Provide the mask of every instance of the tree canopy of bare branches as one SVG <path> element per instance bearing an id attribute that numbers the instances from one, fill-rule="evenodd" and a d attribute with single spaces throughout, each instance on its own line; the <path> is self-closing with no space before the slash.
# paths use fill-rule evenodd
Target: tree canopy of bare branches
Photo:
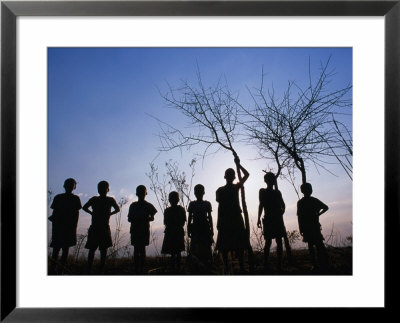
<path id="1" fill-rule="evenodd" d="M 167 93 L 161 95 L 169 107 L 182 113 L 187 118 L 189 131 L 185 131 L 165 123 L 159 120 L 160 125 L 162 130 L 160 135 L 161 145 L 161 150 L 167 151 L 178 148 L 189 148 L 198 144 L 205 144 L 203 158 L 210 148 L 223 149 L 231 152 L 234 158 L 239 158 L 238 154 L 234 147 L 234 143 L 238 136 L 238 115 L 240 106 L 238 104 L 237 96 L 229 90 L 226 81 L 219 80 L 216 85 L 207 87 L 204 85 L 199 71 L 197 71 L 197 84 L 193 86 L 184 80 L 180 87 L 175 89 L 169 86 Z M 244 188 L 241 188 L 241 198 L 247 234 L 250 235 L 250 228 Z M 239 167 L 236 168 L 239 179 L 241 179 L 242 175 Z"/>
<path id="2" fill-rule="evenodd" d="M 264 83 L 264 70 L 262 74 L 260 87 L 249 91 L 253 100 L 253 107 L 249 108 L 239 104 L 245 116 L 245 120 L 242 124 L 246 130 L 249 141 L 255 144 L 259 149 L 262 156 L 276 161 L 278 170 L 277 175 L 281 174 L 282 169 L 286 169 L 289 176 L 293 176 L 293 169 L 299 169 L 304 184 L 307 180 L 306 173 L 307 164 L 313 164 L 317 169 L 321 168 L 330 172 L 328 164 L 336 162 L 340 164 L 351 179 L 352 175 L 352 146 L 351 133 L 343 122 L 339 121 L 344 115 L 351 113 L 352 102 L 349 96 L 351 84 L 337 89 L 331 89 L 330 84 L 334 75 L 333 71 L 329 69 L 329 60 L 321 66 L 317 78 L 312 78 L 311 68 L 309 63 L 308 85 L 302 87 L 293 81 L 289 81 L 286 89 L 280 98 L 276 94 L 274 88 L 266 89 Z"/>

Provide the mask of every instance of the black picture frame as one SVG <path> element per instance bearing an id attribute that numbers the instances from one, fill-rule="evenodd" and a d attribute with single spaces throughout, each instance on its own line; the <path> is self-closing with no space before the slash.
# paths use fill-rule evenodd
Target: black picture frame
<path id="1" fill-rule="evenodd" d="M 385 254 L 385 309 L 375 309 L 381 316 L 381 311 L 395 310 L 394 292 L 399 285 L 399 278 L 390 271 L 394 263 L 397 252 L 395 243 L 399 233 L 399 150 L 400 71 L 400 0 L 388 1 L 265 1 L 85 1 L 1 1 L 1 8 L 1 297 L 1 321 L 12 322 L 84 322 L 88 321 L 107 322 L 148 321 L 237 321 L 243 315 L 250 315 L 254 318 L 265 313 L 265 309 L 230 309 L 216 308 L 212 309 L 158 308 L 94 308 L 60 308 L 56 309 L 44 308 L 16 308 L 16 302 L 16 164 L 17 160 L 16 149 L 16 20 L 18 16 L 384 16 L 385 22 Z M 331 309 L 327 315 L 341 319 L 341 314 Z M 287 315 L 287 309 L 272 309 L 279 312 L 272 315 Z"/>

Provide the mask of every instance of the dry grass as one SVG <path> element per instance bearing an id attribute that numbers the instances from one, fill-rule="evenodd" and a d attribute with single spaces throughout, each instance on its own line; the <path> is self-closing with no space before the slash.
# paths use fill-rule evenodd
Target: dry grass
<path id="1" fill-rule="evenodd" d="M 251 274 L 246 264 L 245 275 L 352 275 L 352 247 L 337 247 L 339 248 L 328 247 L 328 251 L 330 262 L 329 268 L 325 270 L 314 270 L 307 249 L 298 249 L 292 250 L 294 260 L 294 264 L 289 264 L 284 254 L 282 267 L 282 271 L 279 272 L 276 267 L 276 256 L 275 252 L 271 252 L 269 270 L 265 272 L 263 264 L 263 254 L 259 252 L 255 252 L 255 270 Z M 169 265 L 169 257 L 147 257 L 145 268 L 146 275 L 221 275 L 223 266 L 220 257 L 214 254 L 214 262 L 211 268 L 207 268 L 195 261 L 190 261 L 188 257 L 183 257 L 181 269 L 180 273 L 172 272 Z M 133 270 L 133 262 L 132 258 L 126 258 L 107 259 L 106 265 L 103 272 L 99 272 L 99 261 L 95 259 L 92 275 L 134 275 Z M 51 260 L 49 260 L 49 274 L 76 275 L 87 275 L 87 262 L 85 258 L 80 258 L 76 260 L 71 257 L 65 267 L 58 266 L 58 271 L 50 274 L 50 268 Z M 238 261 L 235 258 L 232 263 L 232 275 L 244 274 L 240 273 Z"/>

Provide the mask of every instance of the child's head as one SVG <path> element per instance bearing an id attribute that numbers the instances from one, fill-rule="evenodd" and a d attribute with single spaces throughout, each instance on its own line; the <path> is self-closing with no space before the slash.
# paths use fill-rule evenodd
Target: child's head
<path id="1" fill-rule="evenodd" d="M 69 178 L 64 181 L 64 185 L 63 186 L 66 192 L 70 193 L 76 188 L 76 184 L 77 184 L 75 180 L 76 179 L 70 178 Z"/>
<path id="2" fill-rule="evenodd" d="M 205 193 L 205 189 L 203 185 L 199 184 L 197 184 L 194 188 L 194 193 L 197 199 L 201 199 L 203 197 Z"/>
<path id="3" fill-rule="evenodd" d="M 267 185 L 270 186 L 276 185 L 276 176 L 271 172 L 267 172 L 264 176 L 264 180 Z"/>
<path id="4" fill-rule="evenodd" d="M 106 181 L 100 181 L 98 184 L 98 193 L 102 196 L 106 196 L 109 191 L 109 183 Z"/>
<path id="5" fill-rule="evenodd" d="M 313 190 L 312 189 L 312 185 L 309 183 L 305 183 L 300 186 L 300 188 L 301 192 L 305 195 L 303 196 L 311 196 Z"/>
<path id="6" fill-rule="evenodd" d="M 225 171 L 225 175 L 224 177 L 228 183 L 232 183 L 235 178 L 236 178 L 234 169 L 230 168 L 229 168 Z"/>
<path id="7" fill-rule="evenodd" d="M 179 200 L 179 193 L 175 191 L 169 193 L 169 201 L 172 206 L 174 206 L 178 204 Z"/>
<path id="8" fill-rule="evenodd" d="M 136 190 L 136 194 L 139 199 L 144 199 L 144 198 L 147 194 L 147 189 L 144 185 L 141 185 L 137 186 Z"/>

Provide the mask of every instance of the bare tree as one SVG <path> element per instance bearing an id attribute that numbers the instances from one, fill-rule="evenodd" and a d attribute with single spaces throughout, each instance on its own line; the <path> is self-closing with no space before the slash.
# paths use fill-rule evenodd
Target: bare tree
<path id="1" fill-rule="evenodd" d="M 123 206 L 127 204 L 129 200 L 125 197 L 121 197 L 118 202 L 120 209 L 119 213 L 117 213 L 114 219 L 115 219 L 115 230 L 112 238 L 112 242 L 113 244 L 110 249 L 110 257 L 114 259 L 118 257 L 119 256 L 119 252 L 124 249 L 127 245 L 128 244 L 126 244 L 122 246 L 121 243 L 122 243 L 124 239 L 124 235 L 121 235 L 122 225 L 122 214 Z"/>
<path id="2" fill-rule="evenodd" d="M 83 245 L 84 247 L 84 242 L 86 242 L 87 236 L 87 234 L 78 234 L 77 237 L 77 242 L 75 246 L 74 247 L 74 253 L 73 257 L 75 264 L 79 259 L 81 254 L 82 248 Z"/>
<path id="3" fill-rule="evenodd" d="M 330 172 L 328 165 L 338 161 L 345 170 L 347 174 L 351 179 L 351 164 L 352 150 L 351 133 L 344 123 L 337 121 L 347 113 L 346 108 L 351 107 L 351 99 L 348 95 L 351 89 L 351 84 L 338 89 L 331 89 L 330 84 L 335 72 L 329 69 L 329 60 L 321 67 L 317 77 L 313 78 L 311 71 L 311 64 L 309 63 L 308 85 L 304 87 L 299 86 L 296 82 L 290 80 L 281 98 L 277 97 L 273 88 L 266 90 L 264 84 L 264 70 L 262 74 L 260 88 L 249 91 L 253 99 L 254 106 L 251 110 L 239 104 L 247 119 L 242 123 L 247 131 L 248 139 L 255 144 L 266 158 L 274 159 L 278 165 L 278 172 L 285 166 L 289 172 L 295 167 L 300 171 L 303 183 L 307 182 L 307 164 L 313 164 L 318 170 L 321 168 Z"/>
<path id="4" fill-rule="evenodd" d="M 221 149 L 231 152 L 235 160 L 239 158 L 238 154 L 234 147 L 235 142 L 238 136 L 238 116 L 239 106 L 237 103 L 237 95 L 231 92 L 225 82 L 220 81 L 214 86 L 207 87 L 203 84 L 199 69 L 197 72 L 197 83 L 194 87 L 184 80 L 180 87 L 175 89 L 170 86 L 167 94 L 161 94 L 168 107 L 176 110 L 183 114 L 187 119 L 190 130 L 186 131 L 179 129 L 158 119 L 161 129 L 161 151 L 168 151 L 174 149 L 190 148 L 201 143 L 204 147 L 203 159 L 206 156 L 210 148 L 215 149 L 215 152 Z M 241 199 L 246 231 L 249 241 L 248 246 L 248 253 L 250 265 L 252 268 L 253 254 L 250 244 L 250 227 L 244 187 L 241 187 Z M 235 163 L 237 174 L 240 181 L 242 178 L 242 174 L 238 164 Z"/>
<path id="5" fill-rule="evenodd" d="M 186 172 L 181 170 L 179 165 L 176 161 L 170 160 L 165 163 L 166 174 L 161 176 L 158 168 L 152 162 L 150 165 L 150 172 L 145 175 L 150 179 L 150 189 L 155 195 L 158 204 L 163 213 L 169 204 L 168 197 L 169 193 L 173 190 L 178 191 L 180 198 L 180 202 L 186 211 L 191 200 L 190 195 L 193 185 L 193 181 L 195 174 L 196 159 L 192 159 L 189 164 L 190 174 L 186 174 Z M 158 248 L 156 243 L 158 238 L 153 231 L 151 234 L 151 238 L 156 250 L 157 254 L 159 254 Z M 185 242 L 187 253 L 189 253 L 189 241 L 185 231 Z"/>
<path id="6" fill-rule="evenodd" d="M 48 189 L 47 194 L 48 202 L 48 206 L 50 206 L 52 199 L 54 195 L 54 192 L 50 189 Z"/>
<path id="7" fill-rule="evenodd" d="M 150 181 L 150 189 L 155 195 L 158 205 L 163 213 L 169 204 L 168 197 L 170 191 L 174 190 L 178 192 L 180 196 L 180 202 L 186 210 L 190 201 L 190 194 L 193 184 L 193 179 L 195 175 L 195 171 L 196 159 L 192 159 L 188 165 L 191 171 L 189 178 L 185 171 L 181 170 L 179 165 L 176 161 L 170 160 L 164 163 L 166 174 L 161 175 L 158 167 L 154 163 L 150 163 L 150 172 L 146 174 Z"/>
<path id="8" fill-rule="evenodd" d="M 195 166 L 197 161 L 194 157 L 189 164 L 190 171 L 191 169 L 190 177 L 183 171 L 180 170 L 179 165 L 176 161 L 170 161 L 166 163 L 167 173 L 171 183 L 179 194 L 181 203 L 183 207 L 184 207 L 186 211 L 191 200 L 190 198 L 190 194 L 192 190 L 193 185 L 193 181 L 195 174 Z"/>

